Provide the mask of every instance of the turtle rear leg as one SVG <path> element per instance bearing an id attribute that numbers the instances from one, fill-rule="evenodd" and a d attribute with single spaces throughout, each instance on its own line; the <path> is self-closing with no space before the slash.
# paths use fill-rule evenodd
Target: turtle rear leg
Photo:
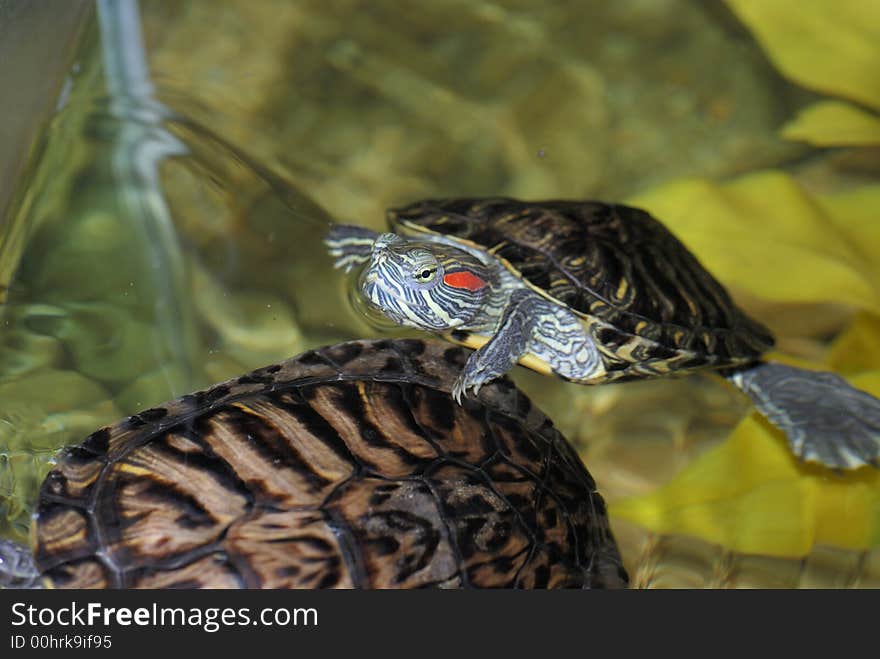
<path id="1" fill-rule="evenodd" d="M 40 573 L 35 564 L 31 553 L 28 548 L 9 540 L 0 538 L 0 587 L 4 588 L 27 589 L 41 588 Z"/>
<path id="2" fill-rule="evenodd" d="M 331 256 L 335 258 L 334 267 L 348 272 L 355 267 L 365 264 L 370 260 L 373 245 L 379 234 L 366 228 L 352 225 L 334 225 L 324 237 L 324 242 Z"/>
<path id="3" fill-rule="evenodd" d="M 800 459 L 839 469 L 853 469 L 869 464 L 880 467 L 880 400 L 865 392 L 854 388 L 838 375 L 829 372 L 811 371 L 776 363 L 763 362 L 747 368 L 723 374 L 737 387 L 750 396 L 758 410 L 772 423 L 785 432 L 792 450 Z"/>

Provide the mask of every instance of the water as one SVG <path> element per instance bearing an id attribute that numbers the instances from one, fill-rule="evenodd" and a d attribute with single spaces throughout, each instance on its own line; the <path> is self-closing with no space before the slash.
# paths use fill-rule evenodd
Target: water
<path id="1" fill-rule="evenodd" d="M 334 271 L 319 239 L 331 219 L 383 229 L 384 209 L 423 197 L 483 195 L 622 199 L 663 180 L 690 175 L 722 177 L 769 165 L 785 167 L 804 159 L 805 147 L 776 138 L 776 127 L 808 96 L 779 77 L 744 31 L 725 12 L 684 1 L 595 3 L 440 2 L 431 4 L 357 1 L 278 3 L 142 3 L 142 14 L 152 85 L 135 85 L 140 95 L 109 95 L 115 74 L 101 63 L 97 24 L 84 42 L 68 101 L 53 123 L 41 164 L 26 185 L 29 200 L 2 230 L 26 237 L 0 270 L 13 273 L 0 318 L 0 534 L 24 540 L 37 487 L 57 449 L 122 416 L 314 346 L 381 333 L 349 303 L 347 278 Z M 608 500 L 652 491 L 726 437 L 748 408 L 745 401 L 721 382 L 704 377 L 587 389 L 516 369 L 514 376 L 577 446 Z M 747 556 L 686 536 L 661 536 L 613 519 L 621 548 L 636 586 L 731 586 L 864 585 L 879 575 L 875 554 L 817 547 L 807 559 Z M 809 308 L 760 308 L 789 345 L 821 346 L 830 331 L 826 325 L 804 336 L 802 320 L 816 314 Z M 823 315 L 838 330 L 847 315 Z"/>

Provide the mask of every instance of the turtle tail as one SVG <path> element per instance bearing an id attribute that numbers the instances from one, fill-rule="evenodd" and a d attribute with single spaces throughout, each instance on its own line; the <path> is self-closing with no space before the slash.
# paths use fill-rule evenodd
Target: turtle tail
<path id="1" fill-rule="evenodd" d="M 23 589 L 37 589 L 42 588 L 40 573 L 35 564 L 31 553 L 28 548 L 7 539 L 0 538 L 0 588 Z"/>
<path id="2" fill-rule="evenodd" d="M 841 376 L 828 372 L 807 370 L 773 362 L 757 362 L 746 366 L 725 370 L 720 373 L 750 397 L 761 414 L 785 433 L 793 453 L 803 461 L 815 462 L 834 469 L 855 469 L 869 464 L 880 468 L 880 399 L 851 386 Z"/>

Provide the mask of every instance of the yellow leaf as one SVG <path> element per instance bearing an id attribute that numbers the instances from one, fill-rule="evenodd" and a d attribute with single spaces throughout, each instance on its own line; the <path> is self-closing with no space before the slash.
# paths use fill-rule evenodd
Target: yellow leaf
<path id="1" fill-rule="evenodd" d="M 786 139 L 802 141 L 818 146 L 880 145 L 880 117 L 864 111 L 848 103 L 837 101 L 821 101 L 804 109 L 791 121 L 782 127 L 781 134 Z"/>
<path id="2" fill-rule="evenodd" d="M 836 474 L 823 468 L 799 464 L 789 450 L 781 433 L 756 414 L 742 421 L 726 442 L 696 459 L 669 483 L 650 495 L 613 502 L 609 508 L 611 515 L 643 525 L 656 533 L 692 535 L 737 552 L 790 557 L 805 556 L 816 543 L 861 551 L 880 545 L 880 470 L 868 467 L 844 474 Z M 875 395 L 880 394 L 880 371 L 872 371 L 850 381 Z"/>
<path id="3" fill-rule="evenodd" d="M 819 196 L 817 200 L 824 210 L 831 218 L 840 234 L 847 236 L 852 249 L 860 253 L 864 262 L 872 264 L 875 272 L 880 274 L 880 259 L 877 255 L 880 250 L 880 197 L 880 185 L 865 185 L 845 192 Z"/>
<path id="4" fill-rule="evenodd" d="M 880 2 L 871 0 L 726 0 L 731 9 L 747 26 L 781 72 L 801 85 L 824 92 L 845 97 L 880 109 Z"/>
<path id="5" fill-rule="evenodd" d="M 880 313 L 880 275 L 875 264 L 880 238 L 871 247 L 850 238 L 841 228 L 848 223 L 868 231 L 862 218 L 873 212 L 875 218 L 880 206 L 875 198 L 860 200 L 876 205 L 855 211 L 856 200 L 839 197 L 826 202 L 811 195 L 785 173 L 770 170 L 747 175 L 726 184 L 715 184 L 698 178 L 663 184 L 629 201 L 651 212 L 676 234 L 721 282 L 762 299 L 783 302 L 832 302 L 846 304 Z"/>
<path id="6" fill-rule="evenodd" d="M 831 369 L 837 372 L 847 374 L 855 374 L 868 370 L 880 370 L 880 316 L 864 312 L 857 315 L 846 330 L 834 340 L 828 355 L 828 364 Z"/>

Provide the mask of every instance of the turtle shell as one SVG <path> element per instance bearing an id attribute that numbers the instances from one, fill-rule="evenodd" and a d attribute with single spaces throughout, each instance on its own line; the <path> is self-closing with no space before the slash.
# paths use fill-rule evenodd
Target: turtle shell
<path id="1" fill-rule="evenodd" d="M 507 269 L 540 294 L 570 308 L 589 323 L 612 374 L 616 361 L 621 370 L 636 362 L 655 362 L 658 375 L 674 370 L 686 370 L 708 365 L 727 366 L 751 362 L 772 347 L 774 341 L 770 331 L 738 309 L 725 289 L 668 229 L 642 209 L 593 201 L 521 201 L 505 198 L 428 200 L 388 211 L 391 230 L 409 235 L 438 234 L 498 258 Z"/>
<path id="2" fill-rule="evenodd" d="M 222 588 L 415 587 L 620 587 L 628 581 L 607 521 L 604 503 L 583 464 L 552 424 L 507 378 L 483 387 L 478 398 L 457 406 L 448 393 L 468 353 L 437 340 L 354 341 L 317 350 L 143 412 L 92 434 L 83 444 L 67 451 L 41 487 L 36 518 L 34 561 L 44 577 L 56 587 Z"/>

